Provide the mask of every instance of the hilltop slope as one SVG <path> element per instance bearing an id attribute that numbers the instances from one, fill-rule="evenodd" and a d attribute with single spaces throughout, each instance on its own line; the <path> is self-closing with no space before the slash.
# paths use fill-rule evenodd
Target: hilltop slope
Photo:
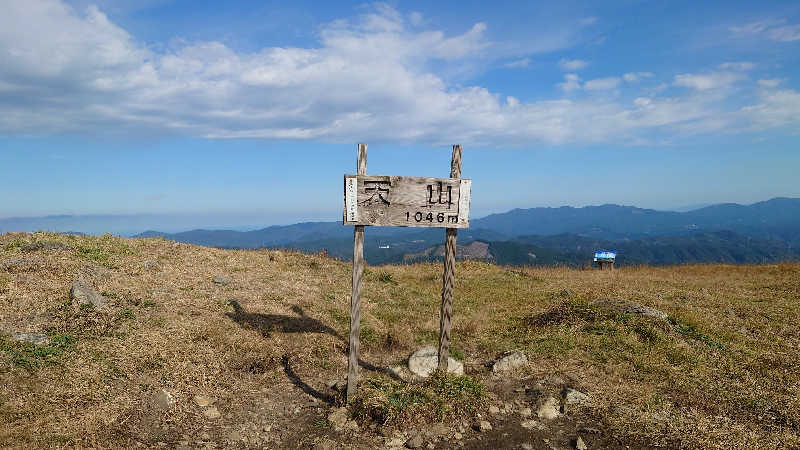
<path id="1" fill-rule="evenodd" d="M 592 449 L 654 446 L 702 448 L 783 448 L 800 446 L 800 373 L 800 265 L 729 266 L 713 265 L 626 269 L 606 272 L 560 268 L 511 269 L 476 261 L 457 263 L 452 354 L 463 361 L 467 376 L 457 386 L 483 386 L 488 394 L 477 410 L 443 412 L 457 417 L 442 424 L 418 420 L 425 414 L 418 383 L 406 384 L 407 373 L 396 368 L 419 346 L 437 343 L 441 268 L 439 264 L 369 267 L 364 278 L 361 367 L 363 392 L 386 391 L 405 417 L 363 414 L 364 409 L 350 408 L 356 420 L 341 428 L 334 422 L 339 391 L 331 387 L 345 375 L 351 265 L 322 256 L 271 250 L 247 251 L 199 247 L 158 239 L 131 239 L 37 233 L 0 235 L 0 435 L 2 448 L 63 447 L 127 448 L 140 445 L 294 448 L 345 446 L 366 449 L 400 444 L 420 433 L 422 444 L 447 449 L 462 443 L 465 448 L 518 448 L 521 444 L 569 446 L 579 435 Z M 567 386 L 588 394 L 586 402 L 567 405 L 563 415 L 551 420 L 535 418 L 537 409 L 549 394 L 558 397 Z M 78 307 L 69 295 L 73 279 L 81 276 L 109 302 L 102 308 Z M 488 368 L 497 357 L 513 349 L 521 349 L 531 362 L 519 371 L 494 376 Z M 666 312 L 667 320 L 605 310 L 603 297 L 639 304 Z M 50 343 L 38 346 L 13 341 L 20 332 L 45 333 Z M 492 431 L 475 431 L 470 426 L 477 412 L 492 425 Z M 534 410 L 534 422 L 522 422 L 526 407 Z"/>

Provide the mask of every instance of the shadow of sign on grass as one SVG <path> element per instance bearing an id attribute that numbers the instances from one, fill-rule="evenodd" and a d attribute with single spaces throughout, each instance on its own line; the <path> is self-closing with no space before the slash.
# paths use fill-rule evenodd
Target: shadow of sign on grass
<path id="1" fill-rule="evenodd" d="M 273 332 L 294 333 L 324 333 L 335 337 L 345 344 L 342 353 L 348 355 L 347 340 L 334 329 L 317 319 L 306 315 L 302 308 L 297 305 L 291 307 L 292 311 L 299 315 L 294 316 L 279 314 L 272 314 L 254 313 L 246 311 L 236 299 L 228 299 L 235 312 L 227 312 L 225 315 L 244 328 L 257 330 L 265 338 L 269 338 Z M 335 404 L 335 396 L 318 391 L 306 382 L 302 380 L 292 367 L 289 354 L 285 354 L 282 358 L 284 372 L 292 383 L 309 395 L 328 404 Z M 386 367 L 378 367 L 359 358 L 359 367 L 369 371 L 384 374 L 398 381 L 403 381 L 400 377 Z"/>

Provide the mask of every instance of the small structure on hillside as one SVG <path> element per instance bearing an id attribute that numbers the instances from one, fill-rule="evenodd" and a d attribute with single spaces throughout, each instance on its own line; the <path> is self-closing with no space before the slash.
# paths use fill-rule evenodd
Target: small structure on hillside
<path id="1" fill-rule="evenodd" d="M 595 252 L 593 261 L 597 264 L 598 268 L 602 270 L 602 269 L 607 268 L 613 270 L 617 251 L 613 250 L 600 250 Z"/>

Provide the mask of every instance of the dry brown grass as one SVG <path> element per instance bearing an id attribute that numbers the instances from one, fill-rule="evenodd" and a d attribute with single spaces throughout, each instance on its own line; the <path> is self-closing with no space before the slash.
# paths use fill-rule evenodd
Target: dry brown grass
<path id="1" fill-rule="evenodd" d="M 14 258 L 35 258 L 29 266 L 0 270 L 0 324 L 5 331 L 47 332 L 70 343 L 54 354 L 41 357 L 22 346 L 4 341 L 0 360 L 0 447 L 123 447 L 197 441 L 202 433 L 218 445 L 284 446 L 308 443 L 297 428 L 312 428 L 317 435 L 328 433 L 320 421 L 336 395 L 326 386 L 346 374 L 345 341 L 348 329 L 350 265 L 321 256 L 271 250 L 239 251 L 204 248 L 153 239 L 128 239 L 35 233 L 0 236 L 0 262 Z M 783 448 L 800 446 L 800 265 L 738 266 L 712 265 L 624 268 L 609 272 L 552 268 L 511 269 L 478 262 L 461 262 L 457 264 L 453 338 L 454 353 L 463 358 L 468 372 L 479 379 L 489 377 L 483 364 L 505 351 L 521 347 L 532 362 L 520 377 L 568 376 L 591 397 L 589 408 L 617 437 L 671 447 L 710 448 Z M 362 334 L 363 375 L 381 379 L 381 369 L 400 363 L 420 344 L 436 343 L 439 323 L 440 265 L 370 267 L 365 275 Z M 668 312 L 671 321 L 664 322 L 599 311 L 589 301 L 603 297 L 627 299 Z M 111 300 L 107 312 L 71 308 L 68 296 L 71 280 L 80 273 Z M 200 393 L 215 397 L 223 418 L 209 421 L 191 398 Z M 69 247 L 23 253 L 23 245 L 36 241 L 59 241 Z M 153 398 L 163 388 L 175 395 L 177 406 L 163 411 Z M 224 286 L 211 283 L 214 275 L 226 275 L 233 283 Z M 144 260 L 158 261 L 158 269 L 145 269 Z M 21 354 L 37 364 L 19 364 Z M 382 441 L 365 439 L 363 447 Z"/>

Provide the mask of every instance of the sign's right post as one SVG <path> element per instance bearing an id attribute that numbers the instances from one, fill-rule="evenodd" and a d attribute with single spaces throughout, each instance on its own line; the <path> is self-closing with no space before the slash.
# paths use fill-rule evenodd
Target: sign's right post
<path id="1" fill-rule="evenodd" d="M 444 266 L 442 285 L 442 302 L 440 316 L 440 330 L 438 354 L 438 369 L 446 374 L 448 367 L 451 326 L 453 293 L 454 289 L 454 273 L 456 257 L 457 228 L 446 228 L 446 236 Z M 460 145 L 454 145 L 451 160 L 451 169 L 450 178 L 461 178 L 462 154 L 462 149 Z"/>

